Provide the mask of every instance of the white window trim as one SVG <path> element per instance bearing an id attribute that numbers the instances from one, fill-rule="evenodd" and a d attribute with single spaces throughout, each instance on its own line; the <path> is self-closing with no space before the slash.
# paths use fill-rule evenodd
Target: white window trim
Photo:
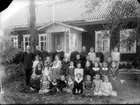
<path id="1" fill-rule="evenodd" d="M 25 43 L 25 37 L 30 37 L 30 35 L 28 33 L 27 35 L 23 35 L 23 44 L 24 52 L 26 48 Z"/>
<path id="2" fill-rule="evenodd" d="M 111 32 L 108 30 L 103 30 L 99 31 L 95 31 L 95 51 L 96 53 L 98 48 L 97 47 L 97 40 L 98 36 L 96 35 L 101 34 L 103 34 L 103 31 L 107 31 L 107 33 Z M 102 42 L 102 52 L 104 52 L 103 49 L 103 40 L 108 40 L 108 48 L 110 52 L 110 38 L 106 39 L 103 39 Z"/>
<path id="3" fill-rule="evenodd" d="M 41 42 L 44 42 L 42 43 L 46 42 L 46 48 L 47 46 L 47 37 L 46 33 L 42 34 L 39 34 L 39 41 L 40 51 L 41 49 Z M 44 41 L 41 41 L 41 36 L 45 37 L 44 36 L 46 37 L 46 41 L 42 40 Z"/>
<path id="4" fill-rule="evenodd" d="M 125 54 L 131 53 L 129 54 L 133 53 L 136 53 L 137 47 L 136 49 L 137 44 L 136 46 L 136 40 L 135 42 L 135 51 L 121 51 L 121 46 L 119 47 L 120 49 L 120 53 Z M 121 32 L 124 31 L 128 31 L 126 30 L 131 31 L 134 29 L 123 29 L 125 30 L 120 30 L 120 38 L 121 36 Z M 121 37 L 120 40 L 121 42 Z"/>
<path id="5" fill-rule="evenodd" d="M 16 35 L 10 35 L 10 40 L 13 38 L 17 38 L 17 41 L 16 46 L 13 47 L 18 47 L 19 46 L 18 43 L 18 36 Z M 11 42 L 12 42 L 12 41 L 11 40 Z"/>

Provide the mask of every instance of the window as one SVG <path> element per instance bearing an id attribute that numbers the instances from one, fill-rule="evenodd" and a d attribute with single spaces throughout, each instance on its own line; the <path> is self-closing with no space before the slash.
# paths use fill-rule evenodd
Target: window
<path id="1" fill-rule="evenodd" d="M 46 48 L 47 44 L 47 38 L 46 34 L 40 34 L 39 37 L 39 45 L 41 48 L 42 51 L 43 49 L 44 45 Z"/>
<path id="2" fill-rule="evenodd" d="M 130 35 L 131 32 L 133 32 L 133 29 L 128 29 L 124 30 L 121 30 L 120 33 L 120 43 L 121 41 L 120 46 L 120 53 L 136 53 L 136 41 L 134 42 L 132 46 L 128 46 L 127 43 L 128 42 L 124 42 L 122 43 L 123 40 L 127 39 Z"/>
<path id="3" fill-rule="evenodd" d="M 12 46 L 13 45 L 14 47 L 18 47 L 18 36 L 13 35 L 9 37 L 11 37 Z"/>
<path id="4" fill-rule="evenodd" d="M 110 44 L 109 31 L 96 31 L 95 34 L 95 50 L 97 53 L 97 49 L 100 48 L 102 52 L 106 52 L 110 50 Z"/>
<path id="5" fill-rule="evenodd" d="M 25 52 L 26 46 L 30 45 L 30 35 L 23 35 L 23 47 Z"/>

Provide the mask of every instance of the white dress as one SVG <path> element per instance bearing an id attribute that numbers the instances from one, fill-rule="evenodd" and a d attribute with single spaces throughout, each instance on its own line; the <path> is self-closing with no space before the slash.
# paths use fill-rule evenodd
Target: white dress
<path id="1" fill-rule="evenodd" d="M 95 62 L 96 60 L 96 54 L 93 52 L 89 52 L 88 55 L 89 55 L 90 61 Z"/>
<path id="2" fill-rule="evenodd" d="M 95 95 L 102 95 L 101 92 L 101 90 L 102 80 L 94 80 L 95 87 L 94 94 Z"/>
<path id="3" fill-rule="evenodd" d="M 33 64 L 32 68 L 35 68 L 39 62 L 40 61 L 34 61 Z"/>
<path id="4" fill-rule="evenodd" d="M 116 92 L 112 90 L 112 86 L 110 82 L 103 82 L 101 87 L 102 93 L 102 95 L 107 96 L 111 95 L 112 96 L 117 96 L 117 92 Z"/>
<path id="5" fill-rule="evenodd" d="M 75 68 L 74 73 L 75 76 L 80 73 L 81 75 L 82 77 L 83 75 L 83 71 L 85 71 L 81 68 Z"/>

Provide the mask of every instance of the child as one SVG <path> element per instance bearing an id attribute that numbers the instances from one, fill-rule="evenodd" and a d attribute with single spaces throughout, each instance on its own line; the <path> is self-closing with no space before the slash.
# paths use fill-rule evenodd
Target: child
<path id="1" fill-rule="evenodd" d="M 111 96 L 109 95 L 113 96 L 117 96 L 117 93 L 116 92 L 112 90 L 112 86 L 110 82 L 108 80 L 108 76 L 104 76 L 104 82 L 103 82 L 101 87 L 102 95 L 107 96 Z"/>
<path id="2" fill-rule="evenodd" d="M 111 83 L 113 87 L 113 90 L 116 90 L 118 86 L 119 88 L 120 86 L 120 79 L 119 81 L 120 77 L 119 79 L 119 73 L 118 68 L 115 61 L 113 61 L 110 69 L 109 70 L 109 78 Z"/>
<path id="3" fill-rule="evenodd" d="M 82 64 L 81 57 L 80 59 L 80 54 L 78 54 L 77 53 L 76 58 L 74 61 L 74 66 L 77 67 L 77 64 L 80 63 Z"/>
<path id="4" fill-rule="evenodd" d="M 42 76 L 41 81 L 40 79 L 41 85 L 40 84 L 41 89 L 39 90 L 39 94 L 44 94 L 49 92 L 50 91 L 49 87 L 50 89 L 50 83 L 47 76 Z"/>
<path id="5" fill-rule="evenodd" d="M 68 74 L 67 75 L 68 72 L 69 62 L 67 57 L 65 57 L 63 63 L 62 61 L 62 66 L 60 74 L 63 75 L 67 76 Z"/>
<path id="6" fill-rule="evenodd" d="M 96 74 L 95 77 L 95 79 L 93 80 L 95 87 L 94 91 L 94 95 L 101 95 L 101 90 L 102 80 L 100 78 L 100 74 Z"/>
<path id="7" fill-rule="evenodd" d="M 83 92 L 83 78 L 81 74 L 82 73 L 80 73 L 76 74 L 76 76 L 74 82 L 73 94 L 78 95 L 78 94 L 82 94 Z"/>
<path id="8" fill-rule="evenodd" d="M 53 62 L 52 71 L 51 69 L 52 73 L 52 77 L 57 77 L 58 79 L 60 75 L 61 63 L 61 62 L 58 55 L 57 56 L 56 54 L 55 59 Z"/>
<path id="9" fill-rule="evenodd" d="M 44 76 L 48 77 L 49 81 L 50 81 L 51 74 L 51 70 L 50 66 L 46 60 L 44 62 L 44 67 L 45 65 L 43 72 L 42 71 L 43 75 Z"/>
<path id="10" fill-rule="evenodd" d="M 68 75 L 72 77 L 73 80 L 74 78 L 74 69 L 75 71 L 74 62 L 72 61 L 70 61 L 70 66 L 68 68 Z"/>
<path id="11" fill-rule="evenodd" d="M 102 63 L 100 62 L 100 58 L 98 57 L 96 57 L 96 61 L 101 69 L 102 66 Z"/>
<path id="12" fill-rule="evenodd" d="M 50 94 L 55 94 L 58 90 L 58 85 L 56 77 L 55 76 L 52 80 L 52 82 L 50 84 Z"/>
<path id="13" fill-rule="evenodd" d="M 104 76 L 108 76 L 109 74 L 109 70 L 107 66 L 107 62 L 103 62 L 103 66 L 101 70 L 102 78 Z"/>
<path id="14" fill-rule="evenodd" d="M 62 91 L 64 90 L 62 89 L 66 87 L 66 82 L 65 75 L 61 75 L 60 80 L 58 80 L 58 88 L 61 92 Z"/>
<path id="15" fill-rule="evenodd" d="M 86 78 L 83 84 L 83 86 L 84 92 L 83 90 L 84 95 L 88 96 L 88 95 L 92 96 L 93 88 L 93 83 L 92 79 L 90 75 L 86 75 Z"/>
<path id="16" fill-rule="evenodd" d="M 91 63 L 92 62 L 95 62 L 96 58 L 96 54 L 95 54 L 93 46 L 92 48 L 91 46 L 90 51 L 88 54 L 90 58 Z"/>
<path id="17" fill-rule="evenodd" d="M 72 94 L 72 91 L 74 87 L 74 81 L 73 81 L 71 76 L 68 76 L 68 80 L 66 88 L 65 88 L 62 90 L 69 94 Z"/>
<path id="18" fill-rule="evenodd" d="M 77 69 L 76 67 L 74 73 L 75 76 L 80 73 L 83 78 L 83 71 L 84 71 L 81 67 L 81 63 L 78 63 L 77 65 Z"/>
<path id="19" fill-rule="evenodd" d="M 84 68 L 84 76 L 89 75 L 91 75 L 92 67 L 91 66 L 91 62 L 87 62 Z"/>
<path id="20" fill-rule="evenodd" d="M 96 75 L 94 74 L 101 74 L 101 70 L 100 69 L 99 64 L 100 63 L 96 62 L 94 63 L 94 67 L 92 67 L 91 73 L 92 77 Z"/>
<path id="21" fill-rule="evenodd" d="M 111 57 L 108 57 L 107 62 L 108 68 L 110 68 L 111 67 L 112 59 Z"/>

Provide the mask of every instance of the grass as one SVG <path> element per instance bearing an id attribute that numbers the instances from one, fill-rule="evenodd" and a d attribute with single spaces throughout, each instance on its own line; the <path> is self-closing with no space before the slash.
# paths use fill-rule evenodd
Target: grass
<path id="1" fill-rule="evenodd" d="M 4 85 L 4 90 L 3 99 L 6 103 L 11 104 L 116 104 L 136 104 L 140 103 L 140 86 L 136 81 L 128 80 L 123 84 L 123 87 L 121 91 L 119 92 L 117 97 L 106 97 L 100 96 L 86 97 L 70 95 L 58 92 L 55 97 L 55 95 L 42 95 L 35 93 L 22 93 L 18 92 L 19 88 L 23 87 L 19 85 L 21 83 L 17 81 L 10 83 L 8 83 Z"/>

